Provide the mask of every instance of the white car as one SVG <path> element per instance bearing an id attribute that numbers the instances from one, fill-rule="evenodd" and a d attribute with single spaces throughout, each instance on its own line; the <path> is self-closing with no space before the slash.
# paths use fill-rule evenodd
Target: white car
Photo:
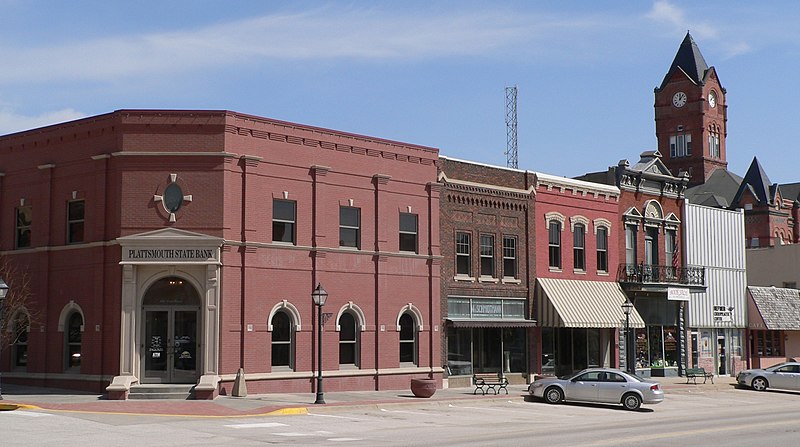
<path id="1" fill-rule="evenodd" d="M 742 386 L 746 386 L 758 391 L 764 391 L 768 388 L 774 388 L 800 391 L 800 362 L 786 362 L 762 369 L 755 369 L 743 370 L 737 374 L 737 383 Z"/>
<path id="2" fill-rule="evenodd" d="M 529 392 L 532 396 L 543 399 L 547 402 L 553 404 L 566 401 L 598 402 L 603 403 L 622 404 L 626 409 L 636 410 L 643 404 L 656 404 L 662 402 L 664 398 L 664 394 L 659 383 L 646 380 L 635 375 L 617 369 L 607 368 L 589 368 L 569 376 L 562 378 L 549 377 L 536 380 L 529 385 Z"/>

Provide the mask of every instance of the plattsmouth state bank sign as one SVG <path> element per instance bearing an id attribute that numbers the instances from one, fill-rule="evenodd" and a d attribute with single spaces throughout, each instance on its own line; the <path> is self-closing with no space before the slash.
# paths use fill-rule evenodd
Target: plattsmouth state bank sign
<path id="1" fill-rule="evenodd" d="M 121 264 L 173 264 L 180 263 L 203 264 L 219 264 L 220 254 L 223 239 L 179 229 L 169 228 L 122 237 L 117 239 L 121 247 Z"/>
<path id="2" fill-rule="evenodd" d="M 146 261 L 169 262 L 206 261 L 215 260 L 215 250 L 204 248 L 126 248 L 123 253 L 123 260 L 128 261 Z"/>

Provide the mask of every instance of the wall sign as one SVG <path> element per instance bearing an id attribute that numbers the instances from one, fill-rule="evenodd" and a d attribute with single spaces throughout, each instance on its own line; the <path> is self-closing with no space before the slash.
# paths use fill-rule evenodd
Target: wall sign
<path id="1" fill-rule="evenodd" d="M 732 315 L 733 307 L 718 306 L 714 305 L 713 308 L 713 321 L 716 323 L 728 323 L 732 322 Z"/>
<path id="2" fill-rule="evenodd" d="M 668 300 L 683 301 L 690 301 L 690 294 L 689 289 L 683 288 L 667 288 L 667 296 Z"/>

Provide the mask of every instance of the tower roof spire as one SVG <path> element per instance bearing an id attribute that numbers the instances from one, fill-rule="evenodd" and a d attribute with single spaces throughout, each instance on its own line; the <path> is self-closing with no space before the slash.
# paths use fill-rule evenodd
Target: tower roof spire
<path id="1" fill-rule="evenodd" d="M 695 84 L 700 85 L 704 84 L 705 75 L 709 68 L 696 43 L 687 30 L 686 35 L 681 44 L 669 70 L 668 71 L 658 90 L 660 90 L 664 88 L 675 71 L 679 69 L 683 71 Z"/>

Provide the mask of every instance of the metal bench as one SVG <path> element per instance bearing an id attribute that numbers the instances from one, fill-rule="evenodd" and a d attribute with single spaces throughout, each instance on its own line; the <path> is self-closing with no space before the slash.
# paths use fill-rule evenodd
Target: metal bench
<path id="1" fill-rule="evenodd" d="M 474 374 L 472 379 L 475 387 L 473 394 L 476 394 L 478 390 L 481 390 L 484 396 L 489 390 L 493 391 L 496 396 L 500 390 L 504 390 L 507 395 L 508 393 L 507 387 L 508 383 L 508 379 L 500 372 L 496 373 L 478 373 Z"/>
<path id="2" fill-rule="evenodd" d="M 687 380 L 688 385 L 690 378 L 696 385 L 696 378 L 700 377 L 704 378 L 704 384 L 709 377 L 714 384 L 713 378 L 713 374 L 706 372 L 704 368 L 700 367 L 698 368 L 687 368 L 685 372 Z"/>

